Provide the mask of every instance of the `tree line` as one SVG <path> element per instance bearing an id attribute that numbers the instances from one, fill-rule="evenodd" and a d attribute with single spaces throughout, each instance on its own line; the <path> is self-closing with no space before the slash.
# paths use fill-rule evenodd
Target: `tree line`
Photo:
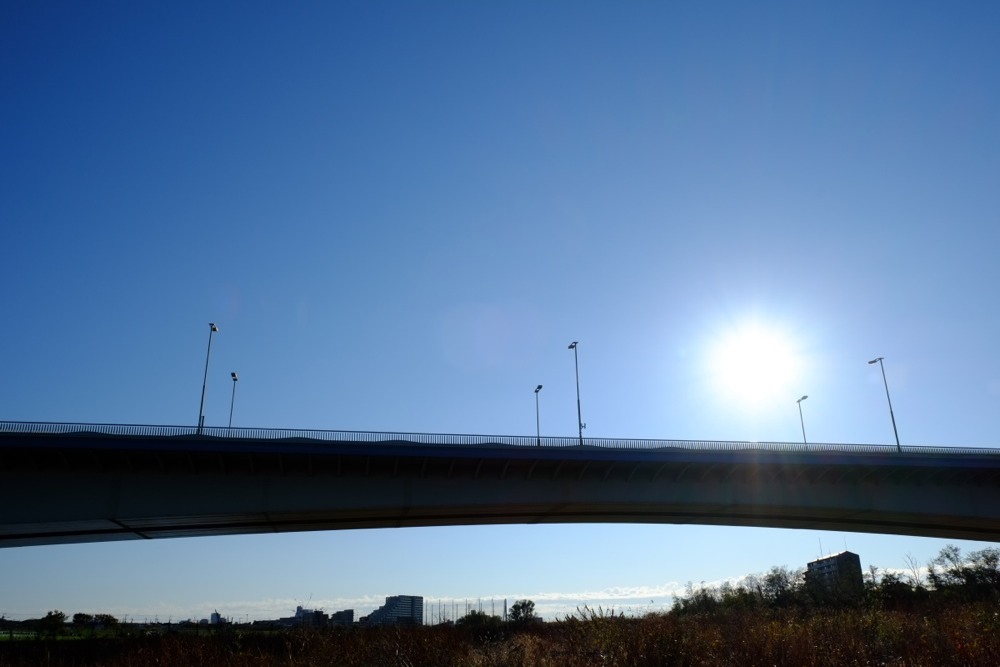
<path id="1" fill-rule="evenodd" d="M 903 609 L 926 603 L 969 602 L 1000 599 L 1000 549 L 988 548 L 963 554 L 955 545 L 947 545 L 923 568 L 910 556 L 906 557 L 907 569 L 898 571 L 884 570 L 871 566 L 858 587 L 848 583 L 832 587 L 808 581 L 803 568 L 791 570 L 785 566 L 774 566 L 766 573 L 748 575 L 734 582 L 725 582 L 716 586 L 697 586 L 689 582 L 683 595 L 675 598 L 671 612 L 680 615 L 753 609 L 872 606 L 884 609 Z"/>
<path id="2" fill-rule="evenodd" d="M 15 633 L 29 633 L 40 636 L 54 637 L 65 633 L 71 629 L 78 634 L 94 634 L 98 632 L 115 631 L 121 629 L 121 623 L 114 615 L 104 614 L 75 613 L 70 624 L 66 613 L 54 609 L 41 618 L 16 621 L 0 618 L 0 632 Z M 501 618 L 474 609 L 454 623 L 458 626 L 477 631 L 499 629 L 504 626 L 517 627 L 525 625 L 538 619 L 535 610 L 535 603 L 528 599 L 522 599 L 515 602 L 508 611 L 506 623 Z"/>
<path id="3" fill-rule="evenodd" d="M 64 612 L 57 610 L 51 610 L 44 617 L 17 621 L 0 618 L 0 632 L 6 632 L 12 635 L 15 632 L 25 632 L 52 637 L 62 634 L 67 630 L 68 618 Z M 93 614 L 83 613 L 75 613 L 72 618 L 72 627 L 78 630 L 86 630 L 92 632 L 114 629 L 120 625 L 120 621 L 113 615 L 104 613 Z"/>

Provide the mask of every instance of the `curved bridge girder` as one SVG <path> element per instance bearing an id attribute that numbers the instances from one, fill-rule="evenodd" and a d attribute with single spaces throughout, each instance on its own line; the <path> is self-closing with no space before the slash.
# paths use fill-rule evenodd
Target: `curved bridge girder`
<path id="1" fill-rule="evenodd" d="M 891 453 L 671 449 L 639 450 L 574 447 L 457 446 L 399 441 L 387 444 L 348 442 L 307 443 L 179 437 L 170 439 L 123 436 L 0 435 L 0 546 L 12 546 L 163 537 L 361 528 L 520 523 L 625 522 L 760 526 L 904 534 L 1000 542 L 1000 457 L 995 454 Z"/>

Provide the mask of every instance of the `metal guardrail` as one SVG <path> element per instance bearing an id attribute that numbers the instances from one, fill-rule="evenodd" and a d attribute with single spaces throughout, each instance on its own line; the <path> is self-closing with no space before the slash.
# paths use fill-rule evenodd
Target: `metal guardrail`
<path id="1" fill-rule="evenodd" d="M 552 437 L 382 432 L 258 428 L 203 427 L 199 430 L 196 426 L 33 422 L 0 421 L 0 434 L 89 436 L 94 435 L 151 438 L 198 437 L 209 439 L 253 440 L 284 440 L 364 443 L 373 445 L 407 443 L 426 445 L 469 446 L 500 446 L 531 447 L 541 445 L 547 447 L 574 447 L 580 444 L 579 437 Z M 674 449 L 716 451 L 829 452 L 887 454 L 899 453 L 895 445 L 856 444 L 756 442 L 748 441 L 710 441 L 600 438 L 583 438 L 583 445 L 597 448 L 639 450 Z M 962 455 L 1000 455 L 1000 449 L 990 448 L 903 446 L 903 453 Z"/>

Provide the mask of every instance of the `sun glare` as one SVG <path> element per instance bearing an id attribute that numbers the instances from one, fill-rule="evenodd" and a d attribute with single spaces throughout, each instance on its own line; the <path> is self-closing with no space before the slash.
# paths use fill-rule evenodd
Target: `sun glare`
<path id="1" fill-rule="evenodd" d="M 799 361 L 794 346 L 788 337 L 779 332 L 757 324 L 751 324 L 731 331 L 717 342 L 711 353 L 711 361 L 717 389 L 741 407 L 759 408 L 776 400 L 787 399 L 795 390 L 793 385 L 799 373 Z"/>

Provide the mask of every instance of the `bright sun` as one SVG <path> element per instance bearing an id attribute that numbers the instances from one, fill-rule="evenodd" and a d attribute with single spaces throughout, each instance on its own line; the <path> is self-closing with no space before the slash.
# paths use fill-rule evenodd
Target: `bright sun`
<path id="1" fill-rule="evenodd" d="M 795 390 L 793 385 L 799 374 L 800 363 L 795 347 L 789 339 L 778 331 L 756 324 L 749 324 L 728 333 L 714 345 L 711 354 L 712 371 L 718 389 L 742 407 L 758 408 L 775 400 L 788 399 Z"/>

